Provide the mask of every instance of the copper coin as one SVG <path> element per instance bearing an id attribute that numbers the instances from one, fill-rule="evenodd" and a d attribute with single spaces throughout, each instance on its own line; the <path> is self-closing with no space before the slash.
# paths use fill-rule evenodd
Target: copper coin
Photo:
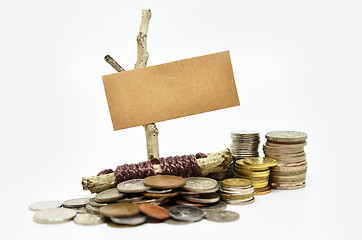
<path id="1" fill-rule="evenodd" d="M 255 192 L 255 195 L 265 195 L 270 193 L 271 191 L 271 189 L 269 189 L 269 190 L 257 192 Z"/>
<path id="2" fill-rule="evenodd" d="M 184 184 L 185 186 L 186 180 L 183 178 L 178 176 L 168 175 L 153 175 L 155 176 L 151 176 L 144 179 L 144 185 L 149 187 L 159 189 L 163 189 L 178 188 L 183 186 Z"/>
<path id="3" fill-rule="evenodd" d="M 180 194 L 180 192 L 163 193 L 147 193 L 147 192 L 142 195 L 149 198 L 167 198 L 176 196 Z"/>
<path id="4" fill-rule="evenodd" d="M 139 210 L 143 213 L 148 216 L 156 219 L 163 220 L 170 218 L 170 216 L 167 209 L 163 207 L 157 205 L 145 203 L 141 204 L 139 204 Z"/>
<path id="5" fill-rule="evenodd" d="M 121 217 L 128 217 L 137 215 L 140 212 L 137 204 L 129 203 L 116 203 L 114 204 L 110 204 L 106 206 L 101 207 L 100 210 L 101 215 L 108 217 L 116 217 L 114 218 Z"/>
<path id="6" fill-rule="evenodd" d="M 198 207 L 202 207 L 206 206 L 206 204 L 196 203 L 189 202 L 181 199 L 179 199 L 175 201 L 176 203 L 176 204 L 180 205 L 184 205 Z"/>

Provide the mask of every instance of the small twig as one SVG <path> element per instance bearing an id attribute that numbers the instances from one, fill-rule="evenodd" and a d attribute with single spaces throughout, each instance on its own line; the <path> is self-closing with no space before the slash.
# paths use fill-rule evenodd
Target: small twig
<path id="1" fill-rule="evenodd" d="M 126 71 L 109 55 L 106 55 L 104 58 L 104 60 L 108 63 L 118 72 Z"/>

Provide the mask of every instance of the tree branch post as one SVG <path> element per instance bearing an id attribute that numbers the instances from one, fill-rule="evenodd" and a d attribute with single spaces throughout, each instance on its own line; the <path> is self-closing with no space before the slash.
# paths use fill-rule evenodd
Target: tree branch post
<path id="1" fill-rule="evenodd" d="M 135 69 L 141 68 L 146 66 L 149 56 L 147 49 L 147 39 L 149 23 L 151 16 L 151 10 L 145 8 L 142 12 L 142 18 L 139 31 L 139 35 L 137 37 L 137 61 L 135 65 Z M 148 160 L 152 161 L 159 158 L 159 149 L 158 136 L 159 132 L 157 128 L 155 123 L 152 123 L 144 125 L 144 130 L 145 130 L 147 150 Z"/>
<path id="2" fill-rule="evenodd" d="M 141 68 L 146 66 L 148 59 L 149 55 L 147 51 L 147 38 L 149 23 L 151 16 L 151 11 L 148 9 L 143 9 L 142 12 L 142 18 L 138 36 L 137 37 L 137 61 L 135 65 L 135 69 Z M 151 161 L 155 159 L 159 159 L 159 148 L 158 137 L 159 131 L 157 128 L 155 123 L 151 123 L 149 124 L 143 125 L 145 132 L 146 137 L 147 155 L 148 160 Z M 111 56 L 107 55 L 104 58 L 106 62 L 110 64 L 116 71 L 120 72 L 125 71 Z"/>

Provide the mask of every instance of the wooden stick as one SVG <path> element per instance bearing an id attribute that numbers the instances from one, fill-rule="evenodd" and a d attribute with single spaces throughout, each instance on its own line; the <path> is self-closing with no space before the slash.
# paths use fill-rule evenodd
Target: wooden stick
<path id="1" fill-rule="evenodd" d="M 208 173 L 220 171 L 228 168 L 233 159 L 231 153 L 229 149 L 225 149 L 216 153 L 208 154 L 206 158 L 197 159 L 197 162 L 201 169 L 201 172 L 203 176 L 207 175 Z M 104 174 L 104 175 L 89 177 L 83 177 L 82 182 L 83 190 L 89 190 L 93 193 L 102 191 L 110 188 L 116 185 L 115 173 Z M 156 174 L 161 174 L 162 170 L 159 164 L 154 164 L 153 166 Z"/>
<path id="2" fill-rule="evenodd" d="M 118 72 L 126 71 L 123 69 L 124 68 L 120 66 L 110 55 L 106 55 L 104 58 L 104 60 L 108 63 Z"/>
<path id="3" fill-rule="evenodd" d="M 149 22 L 151 17 L 151 12 L 148 8 L 147 10 L 143 9 L 142 12 L 142 18 L 139 33 L 137 37 L 137 61 L 135 65 L 135 69 L 141 68 L 146 66 L 148 59 L 149 55 L 147 51 L 147 38 Z M 149 124 L 143 125 L 145 131 L 146 139 L 147 152 L 148 160 L 152 161 L 159 158 L 159 148 L 158 137 L 159 131 L 154 122 Z M 106 62 L 110 64 L 116 71 L 120 72 L 125 71 L 110 55 L 106 55 L 104 58 Z"/>
<path id="4" fill-rule="evenodd" d="M 150 18 L 151 18 L 151 9 L 142 9 L 142 18 L 139 31 L 139 35 L 137 37 L 137 61 L 135 65 L 135 69 L 141 68 L 146 66 L 149 56 L 147 49 L 147 38 Z M 146 137 L 147 155 L 149 160 L 151 161 L 159 158 L 159 148 L 158 137 L 159 131 L 155 123 L 145 124 L 144 127 Z"/>

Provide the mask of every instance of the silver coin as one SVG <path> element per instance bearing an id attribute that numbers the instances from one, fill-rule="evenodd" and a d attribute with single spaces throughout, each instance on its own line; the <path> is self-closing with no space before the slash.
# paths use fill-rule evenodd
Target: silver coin
<path id="1" fill-rule="evenodd" d="M 56 209 L 51 209 L 38 211 L 34 214 L 33 219 L 36 223 L 51 224 L 62 223 L 67 222 L 71 220 L 76 216 L 77 212 L 76 210 L 65 208 L 54 208 Z"/>
<path id="2" fill-rule="evenodd" d="M 193 223 L 189 221 L 181 221 L 170 218 L 166 220 L 165 219 L 164 223 L 172 225 L 183 225 Z"/>
<path id="3" fill-rule="evenodd" d="M 119 192 L 126 193 L 140 193 L 144 192 L 149 189 L 151 188 L 146 186 L 145 187 L 143 180 L 144 179 L 132 179 L 119 183 L 117 186 Z"/>
<path id="4" fill-rule="evenodd" d="M 152 189 L 148 189 L 146 192 L 151 193 L 155 193 L 160 194 L 172 192 L 174 189 L 156 189 L 150 188 Z"/>
<path id="5" fill-rule="evenodd" d="M 87 211 L 86 207 L 74 208 L 66 207 L 64 208 L 72 209 L 76 211 L 77 211 L 78 214 L 82 214 L 87 213 Z"/>
<path id="6" fill-rule="evenodd" d="M 95 198 L 90 198 L 89 200 L 89 204 L 95 207 L 100 207 L 105 206 L 108 204 L 106 203 L 99 203 L 95 201 Z"/>
<path id="7" fill-rule="evenodd" d="M 181 195 L 188 201 L 198 203 L 214 203 L 219 201 L 220 199 L 220 198 L 219 194 L 215 193 L 206 193 L 206 194 L 188 195 Z"/>
<path id="8" fill-rule="evenodd" d="M 186 191 L 193 192 L 201 192 L 206 191 L 211 189 L 215 189 L 218 185 L 217 181 L 216 181 L 213 179 L 208 178 L 204 177 L 189 177 L 191 178 L 186 178 L 186 182 L 184 186 L 183 187 Z"/>
<path id="9" fill-rule="evenodd" d="M 158 205 L 162 203 L 166 203 L 164 202 L 168 201 L 169 198 L 158 198 L 154 199 L 141 199 L 143 200 L 132 202 L 135 203 L 139 204 L 144 203 L 148 203 Z"/>
<path id="10" fill-rule="evenodd" d="M 40 201 L 38 202 L 33 203 L 29 206 L 29 210 L 34 211 L 46 210 L 51 209 L 58 208 L 62 206 L 62 203 L 58 201 Z"/>
<path id="11" fill-rule="evenodd" d="M 276 131 L 274 132 L 270 132 L 266 133 L 265 138 L 266 136 L 267 140 L 279 142 L 294 142 L 305 141 L 307 138 L 307 134 L 302 132 L 292 131 Z"/>
<path id="12" fill-rule="evenodd" d="M 119 188 L 110 188 L 112 189 L 108 189 L 97 194 L 95 198 L 95 201 L 99 203 L 110 202 L 112 202 L 124 197 L 125 195 L 124 193 L 120 193 L 118 189 Z"/>
<path id="13" fill-rule="evenodd" d="M 131 203 L 141 201 L 143 198 L 142 194 L 141 196 L 137 196 L 127 197 L 127 196 L 126 194 L 126 198 L 120 199 L 115 202 L 122 203 Z"/>
<path id="14" fill-rule="evenodd" d="M 104 217 L 96 214 L 88 213 L 84 213 L 86 214 L 78 214 L 73 220 L 76 224 L 83 225 L 95 225 L 104 223 Z"/>
<path id="15" fill-rule="evenodd" d="M 91 213 L 100 214 L 100 207 L 96 207 L 90 204 L 87 204 L 86 207 L 87 211 Z"/>
<path id="16" fill-rule="evenodd" d="M 187 206 L 183 205 L 184 206 L 174 206 L 169 209 L 169 213 L 172 218 L 176 220 L 183 221 L 192 222 L 199 221 L 204 217 L 205 213 L 200 209 L 196 207 L 191 206 Z"/>
<path id="17" fill-rule="evenodd" d="M 138 225 L 143 223 L 147 220 L 147 216 L 143 215 L 144 214 L 141 214 L 131 217 L 113 218 L 113 217 L 110 218 L 112 222 L 116 223 L 116 224 L 133 225 Z"/>
<path id="18" fill-rule="evenodd" d="M 219 202 L 212 204 L 206 206 L 201 208 L 204 212 L 215 211 L 221 211 L 226 209 L 227 208 L 227 204 L 223 201 L 219 201 Z"/>
<path id="19" fill-rule="evenodd" d="M 256 200 L 255 199 L 253 196 L 251 199 L 241 200 L 230 200 L 224 199 L 224 200 L 227 204 L 236 205 L 247 205 L 252 203 Z"/>
<path id="20" fill-rule="evenodd" d="M 78 198 L 69 200 L 63 202 L 63 206 L 65 207 L 72 208 L 79 208 L 84 206 L 88 204 L 89 202 L 89 198 Z"/>
<path id="21" fill-rule="evenodd" d="M 218 191 L 219 190 L 219 186 L 216 187 L 216 188 L 205 190 L 197 192 L 181 192 L 181 194 L 186 195 L 196 195 L 206 193 L 213 193 Z"/>
<path id="22" fill-rule="evenodd" d="M 213 211 L 207 212 L 204 217 L 210 221 L 219 222 L 228 222 L 235 221 L 239 219 L 239 214 L 235 212 L 230 211 L 226 211 L 222 210 L 224 211 Z"/>

